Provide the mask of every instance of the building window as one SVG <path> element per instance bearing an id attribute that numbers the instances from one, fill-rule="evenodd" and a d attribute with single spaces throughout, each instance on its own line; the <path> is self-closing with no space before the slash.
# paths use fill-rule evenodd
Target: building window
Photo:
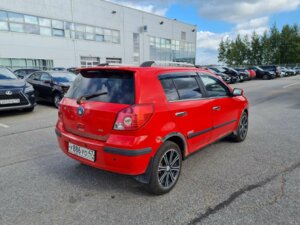
<path id="1" fill-rule="evenodd" d="M 24 22 L 24 18 L 22 14 L 15 13 L 9 12 L 8 15 L 9 21 L 22 23 Z"/>
<path id="2" fill-rule="evenodd" d="M 150 43 L 150 59 L 152 60 L 169 61 L 182 62 L 186 62 L 194 64 L 195 62 L 195 44 L 189 42 L 183 41 L 174 40 L 157 37 L 150 37 L 149 41 Z"/>
<path id="3" fill-rule="evenodd" d="M 43 18 L 39 18 L 39 25 L 42 26 L 47 27 L 51 27 L 51 20 L 49 19 Z"/>
<path id="4" fill-rule="evenodd" d="M 98 57 L 86 57 L 82 56 L 81 59 L 81 67 L 85 67 L 83 68 L 89 67 L 96 66 L 100 64 L 100 58 Z"/>
<path id="5" fill-rule="evenodd" d="M 25 32 L 31 34 L 37 34 L 45 36 L 53 36 L 69 38 L 75 38 L 81 40 L 87 40 L 101 42 L 117 43 L 118 45 L 120 42 L 120 30 L 105 29 L 105 28 L 88 25 L 79 24 L 66 21 L 59 20 L 40 17 L 36 16 L 4 11 L 0 9 L 0 31 Z"/>
<path id="6" fill-rule="evenodd" d="M 106 58 L 106 63 L 112 63 L 121 64 L 122 62 L 122 58 Z"/>
<path id="7" fill-rule="evenodd" d="M 133 33 L 133 61 L 135 64 L 139 64 L 140 62 L 140 37 L 138 33 Z"/>
<path id="8" fill-rule="evenodd" d="M 23 24 L 15 23 L 10 23 L 10 31 L 17 32 L 24 32 Z"/>
<path id="9" fill-rule="evenodd" d="M 7 16 L 7 12 L 3 11 L 0 11 L 0 21 L 7 21 L 8 20 Z"/>
<path id="10" fill-rule="evenodd" d="M 53 68 L 53 60 L 41 59 L 37 59 L 13 58 L 0 58 L 0 66 L 4 66 L 12 69 L 13 70 L 24 68 L 33 68 L 43 70 L 49 69 Z"/>
<path id="11" fill-rule="evenodd" d="M 8 31 L 8 26 L 7 22 L 0 21 L 0 30 L 3 31 Z"/>
<path id="12" fill-rule="evenodd" d="M 64 30 L 60 29 L 54 29 L 53 27 L 52 32 L 53 36 L 62 37 L 64 37 Z"/>
<path id="13" fill-rule="evenodd" d="M 181 35 L 181 40 L 186 40 L 186 32 L 183 32 L 182 30 Z"/>

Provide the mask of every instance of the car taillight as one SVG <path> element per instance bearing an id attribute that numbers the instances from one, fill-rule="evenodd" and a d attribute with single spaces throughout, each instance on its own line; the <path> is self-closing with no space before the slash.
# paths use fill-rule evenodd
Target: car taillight
<path id="1" fill-rule="evenodd" d="M 116 121 L 114 125 L 114 130 L 136 130 L 140 128 L 146 124 L 150 119 L 154 112 L 154 108 L 153 104 L 142 104 L 140 105 L 134 105 L 129 107 L 122 110 L 118 113 Z"/>

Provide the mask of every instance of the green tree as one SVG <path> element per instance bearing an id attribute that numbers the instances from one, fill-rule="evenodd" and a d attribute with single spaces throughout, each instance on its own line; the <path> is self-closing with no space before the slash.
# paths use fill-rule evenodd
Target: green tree
<path id="1" fill-rule="evenodd" d="M 223 39 L 222 39 L 219 45 L 218 52 L 218 61 L 221 62 L 225 62 L 226 58 L 226 49 L 225 44 Z"/>
<path id="2" fill-rule="evenodd" d="M 254 31 L 252 34 L 251 39 L 251 43 L 250 41 L 251 47 L 250 60 L 250 64 L 255 65 L 261 65 L 262 61 L 261 47 L 260 43 L 260 39 L 256 32 Z"/>
<path id="3" fill-rule="evenodd" d="M 262 64 L 266 64 L 267 65 L 272 63 L 272 58 L 273 58 L 271 46 L 270 39 L 267 31 L 265 31 L 262 36 L 260 40 L 261 44 L 261 51 L 262 55 L 261 56 L 262 60 Z"/>

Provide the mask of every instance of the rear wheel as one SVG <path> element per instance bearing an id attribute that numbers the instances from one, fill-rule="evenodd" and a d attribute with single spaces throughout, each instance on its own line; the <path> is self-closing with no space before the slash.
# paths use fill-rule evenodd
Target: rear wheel
<path id="1" fill-rule="evenodd" d="M 263 75 L 263 79 L 265 80 L 269 79 L 269 76 L 267 75 Z"/>
<path id="2" fill-rule="evenodd" d="M 147 188 L 151 193 L 159 195 L 164 194 L 170 191 L 176 184 L 179 178 L 181 170 L 182 160 L 182 156 L 181 151 L 177 144 L 170 141 L 166 141 L 158 151 L 154 157 L 153 166 L 150 178 L 150 181 Z"/>
<path id="3" fill-rule="evenodd" d="M 231 136 L 232 140 L 237 142 L 241 142 L 245 140 L 248 132 L 248 114 L 245 112 L 244 111 L 240 119 L 239 123 L 238 128 Z"/>
<path id="4" fill-rule="evenodd" d="M 60 107 L 59 106 L 59 104 L 62 99 L 61 95 L 57 93 L 58 94 L 55 94 L 53 98 L 53 102 L 56 108 Z"/>

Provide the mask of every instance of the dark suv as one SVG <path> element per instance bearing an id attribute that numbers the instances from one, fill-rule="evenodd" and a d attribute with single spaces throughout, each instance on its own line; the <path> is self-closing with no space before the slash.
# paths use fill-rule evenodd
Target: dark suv
<path id="1" fill-rule="evenodd" d="M 264 69 L 262 70 L 270 71 L 275 73 L 277 77 L 281 77 L 281 68 L 279 66 L 273 65 L 263 65 L 265 66 L 260 66 L 260 68 Z"/>
<path id="2" fill-rule="evenodd" d="M 215 75 L 203 69 L 192 68 L 160 67 L 96 67 L 82 69 L 61 102 L 59 109 L 56 133 L 60 147 L 66 155 L 84 164 L 97 168 L 113 172 L 135 176 L 137 180 L 145 184 L 152 193 L 161 194 L 168 192 L 175 186 L 180 174 L 183 159 L 207 145 L 229 135 L 235 141 L 240 142 L 246 139 L 248 124 L 248 102 L 241 89 L 233 89 Z"/>
<path id="3" fill-rule="evenodd" d="M 273 71 L 269 71 L 265 70 L 258 66 L 255 66 L 248 68 L 251 69 L 255 71 L 256 73 L 256 78 L 260 78 L 266 80 L 270 79 L 274 79 L 276 76 L 276 75 Z"/>
<path id="4" fill-rule="evenodd" d="M 33 111 L 35 106 L 35 99 L 34 90 L 32 86 L 24 80 L 20 79 L 10 70 L 4 67 L 0 67 L 0 111 L 18 109 L 25 111 Z"/>

